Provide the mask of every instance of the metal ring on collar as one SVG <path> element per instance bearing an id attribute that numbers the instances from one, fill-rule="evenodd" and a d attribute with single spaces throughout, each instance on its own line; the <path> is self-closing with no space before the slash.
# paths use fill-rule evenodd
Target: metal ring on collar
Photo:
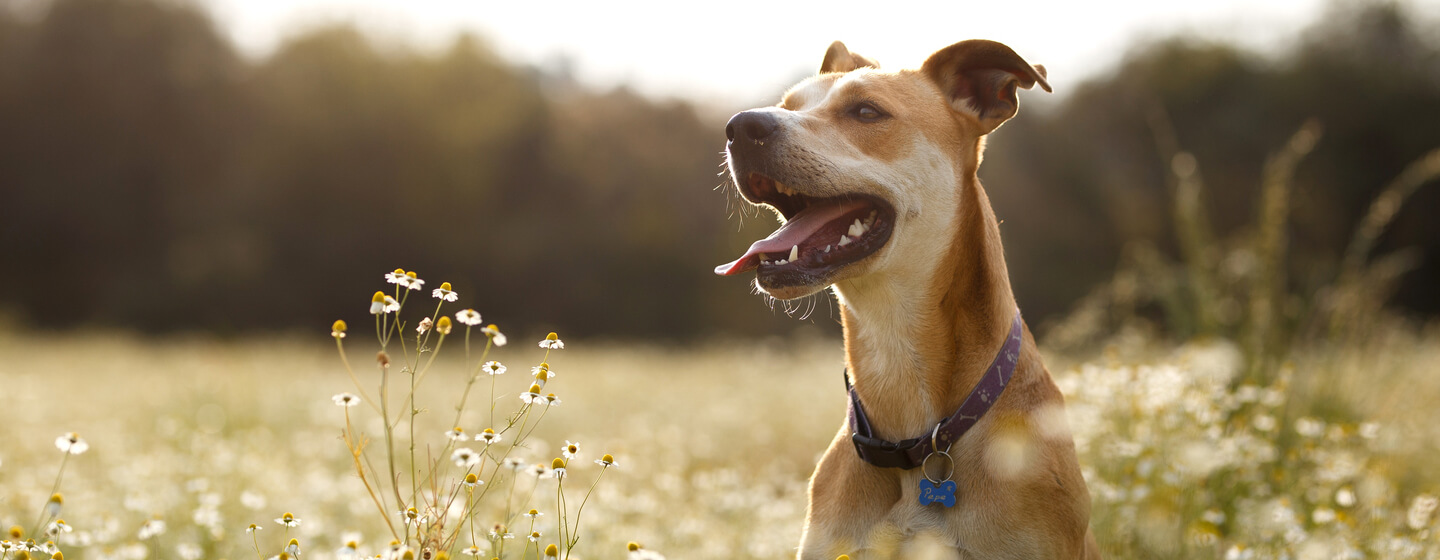
<path id="1" fill-rule="evenodd" d="M 939 484 L 950 479 L 953 474 L 955 467 L 955 463 L 952 457 L 948 453 L 949 446 L 943 451 L 939 449 L 937 438 L 939 428 L 943 422 L 937 423 L 932 432 L 931 442 L 933 451 L 922 460 L 921 468 L 922 474 L 927 480 L 933 484 Z M 949 464 L 949 469 L 944 477 L 939 480 L 932 479 L 928 473 L 927 467 L 929 459 L 938 455 L 944 456 L 947 460 Z"/>
<path id="2" fill-rule="evenodd" d="M 937 485 L 951 479 L 955 468 L 955 462 L 951 456 L 945 451 L 937 451 L 927 456 L 922 462 L 921 468 L 922 474 L 929 482 Z M 948 461 L 949 467 L 944 477 L 938 480 L 930 477 L 928 470 L 928 461 L 932 458 L 937 456 L 942 456 Z"/>

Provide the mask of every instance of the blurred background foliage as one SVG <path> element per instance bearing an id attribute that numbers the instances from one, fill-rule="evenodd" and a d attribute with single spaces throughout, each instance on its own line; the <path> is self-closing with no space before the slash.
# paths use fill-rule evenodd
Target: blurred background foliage
<path id="1" fill-rule="evenodd" d="M 598 92 L 565 74 L 501 61 L 479 37 L 464 36 L 439 53 L 378 43 L 344 26 L 306 30 L 261 60 L 242 58 L 202 10 L 185 3 L 151 0 L 54 0 L 41 12 L 0 9 L 0 233 L 9 273 L 0 275 L 0 309 L 15 320 L 38 327 L 117 326 L 158 332 L 199 328 L 222 333 L 319 325 L 360 314 L 384 272 L 402 266 L 437 284 L 448 279 L 490 320 L 532 332 L 559 326 L 572 335 L 673 339 L 778 333 L 796 328 L 739 283 L 709 273 L 774 227 L 768 217 L 742 219 L 719 174 L 725 117 L 748 106 L 708 107 L 643 97 L 624 88 Z M 1342 256 L 1371 204 L 1397 175 L 1440 143 L 1440 30 L 1394 3 L 1340 3 L 1282 52 L 1264 55 L 1187 36 L 1137 44 L 1111 72 L 1082 83 L 1053 80 L 1070 94 L 1053 103 L 1028 93 L 1027 110 L 993 136 L 981 174 L 1002 220 L 1013 284 L 1028 317 L 1061 346 L 1085 344 L 1086 334 L 1138 324 L 1182 337 L 1210 333 L 1255 337 L 1257 317 L 1297 333 L 1316 321 L 1321 296 L 1339 294 Z M 1397 255 L 1367 296 L 1417 318 L 1440 314 L 1440 188 L 1418 188 L 1382 223 L 1358 261 L 1363 265 Z M 833 317 L 822 303 L 810 320 L 830 331 Z"/>

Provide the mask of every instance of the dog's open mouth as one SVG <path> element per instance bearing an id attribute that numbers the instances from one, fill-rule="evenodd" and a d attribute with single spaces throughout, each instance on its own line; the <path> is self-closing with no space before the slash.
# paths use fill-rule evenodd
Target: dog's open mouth
<path id="1" fill-rule="evenodd" d="M 894 221 L 894 209 L 878 197 L 860 194 L 825 198 L 817 198 L 801 194 L 781 183 L 759 173 L 750 173 L 741 189 L 749 200 L 773 206 L 787 221 L 767 238 L 754 242 L 738 260 L 714 268 L 716 274 L 728 276 L 758 269 L 763 283 L 777 285 L 803 285 L 822 280 L 841 267 L 860 260 L 879 250 L 889 239 Z"/>

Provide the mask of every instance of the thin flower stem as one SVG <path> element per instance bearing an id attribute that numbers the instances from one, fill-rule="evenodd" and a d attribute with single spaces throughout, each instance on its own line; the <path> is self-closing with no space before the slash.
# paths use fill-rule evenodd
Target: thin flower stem
<path id="1" fill-rule="evenodd" d="M 442 297 L 437 304 L 437 306 L 434 312 L 431 316 L 434 322 L 438 322 L 440 317 L 439 312 L 445 300 Z M 426 342 L 427 344 L 430 337 L 435 331 L 434 331 L 433 327 L 425 333 L 425 337 L 423 341 L 417 341 L 422 347 Z"/>
<path id="2" fill-rule="evenodd" d="M 355 440 L 353 429 L 347 407 L 345 411 L 345 418 L 346 426 L 344 435 L 346 446 L 350 449 L 357 473 L 362 483 L 375 504 L 391 533 L 394 538 L 398 539 L 398 534 L 392 522 L 382 499 L 377 495 L 365 473 L 362 462 L 364 442 Z"/>
<path id="3" fill-rule="evenodd" d="M 48 500 L 56 494 L 59 490 L 65 467 L 71 454 L 67 449 L 64 453 L 55 481 L 52 486 L 51 496 L 47 496 L 47 503 L 41 509 L 40 514 L 30 535 L 38 535 L 45 522 L 49 520 L 48 507 L 49 503 Z"/>
<path id="4" fill-rule="evenodd" d="M 258 537 L 254 531 L 251 531 L 252 537 L 252 545 L 256 554 L 259 560 L 264 560 L 263 556 L 259 550 L 258 545 Z"/>
<path id="5" fill-rule="evenodd" d="M 566 535 L 568 528 L 568 505 L 564 498 L 563 486 L 564 476 L 559 476 L 557 479 L 557 497 L 558 535 L 560 542 L 564 543 L 568 542 Z M 568 473 L 568 460 L 565 463 Z"/>
<path id="6" fill-rule="evenodd" d="M 393 448 L 393 428 L 388 416 L 388 368 L 381 365 L 382 377 L 380 391 L 381 413 L 383 421 L 386 449 L 391 485 L 397 501 L 397 507 L 402 511 L 405 507 L 405 503 L 400 492 L 398 476 L 395 465 L 395 456 Z M 409 545 L 409 538 L 408 531 L 406 531 L 406 544 Z M 386 514 L 387 520 L 390 515 Z"/>
<path id="7" fill-rule="evenodd" d="M 409 449 L 410 467 L 409 471 L 412 484 L 412 490 L 411 503 L 418 503 L 418 486 L 419 482 L 417 478 L 414 474 L 416 465 L 415 456 L 415 418 L 418 414 L 414 401 L 417 383 L 417 374 L 412 368 L 410 371 L 410 390 L 408 396 L 408 406 L 410 413 L 408 425 L 409 431 Z"/>
<path id="8" fill-rule="evenodd" d="M 465 406 L 468 399 L 468 395 L 474 383 L 480 374 L 480 370 L 492 346 L 492 340 L 487 338 L 487 342 L 479 362 L 476 366 L 471 375 L 462 394 L 462 398 L 456 408 L 456 415 L 453 424 L 458 426 Z M 492 377 L 492 391 L 491 424 L 492 428 L 494 424 L 493 417 L 493 410 L 494 406 L 493 393 L 493 374 Z M 468 359 L 468 326 L 467 328 L 467 361 Z"/>
<path id="9" fill-rule="evenodd" d="M 52 487 L 51 495 L 58 493 L 65 468 L 68 463 L 68 460 L 71 454 L 68 450 L 63 455 L 61 463 L 57 472 L 57 475 Z"/>
<path id="10" fill-rule="evenodd" d="M 446 339 L 446 335 L 442 334 L 441 335 L 437 342 L 435 349 L 431 352 L 431 356 L 424 366 L 420 371 L 418 380 L 416 382 L 417 387 L 426 374 L 430 369 L 443 346 L 443 343 Z"/>
<path id="11" fill-rule="evenodd" d="M 598 475 L 587 492 L 577 510 L 574 527 L 571 533 L 571 540 L 567 542 L 567 547 L 565 553 L 565 558 L 569 558 L 570 552 L 577 543 L 579 539 L 578 534 L 580 523 L 580 519 L 583 512 L 583 509 L 598 483 L 608 469 L 610 465 L 602 465 L 602 471 Z"/>
<path id="12" fill-rule="evenodd" d="M 534 425 L 530 427 L 530 432 L 524 432 L 524 426 L 521 427 L 522 435 L 518 438 L 522 440 L 528 438 L 538 426 L 548 412 L 550 407 L 548 406 L 544 409 Z"/>
<path id="13" fill-rule="evenodd" d="M 374 401 L 363 388 L 352 368 L 345 353 L 342 339 L 336 337 L 337 348 L 342 362 L 349 376 L 365 402 L 378 414 L 381 412 Z"/>

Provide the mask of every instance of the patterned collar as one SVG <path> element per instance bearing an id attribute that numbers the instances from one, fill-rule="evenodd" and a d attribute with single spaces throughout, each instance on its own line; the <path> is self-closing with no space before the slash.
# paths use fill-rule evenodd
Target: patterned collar
<path id="1" fill-rule="evenodd" d="M 847 372 L 845 381 L 849 395 L 848 420 L 854 446 L 861 459 L 877 467 L 911 469 L 920 467 L 927 456 L 936 451 L 944 451 L 974 426 L 999 398 L 1012 377 L 1017 365 L 1021 346 L 1023 325 L 1020 314 L 1017 309 L 1008 337 L 994 361 L 955 413 L 939 422 L 936 429 L 920 437 L 905 440 L 897 443 L 876 438 L 857 391 L 850 385 Z"/>

